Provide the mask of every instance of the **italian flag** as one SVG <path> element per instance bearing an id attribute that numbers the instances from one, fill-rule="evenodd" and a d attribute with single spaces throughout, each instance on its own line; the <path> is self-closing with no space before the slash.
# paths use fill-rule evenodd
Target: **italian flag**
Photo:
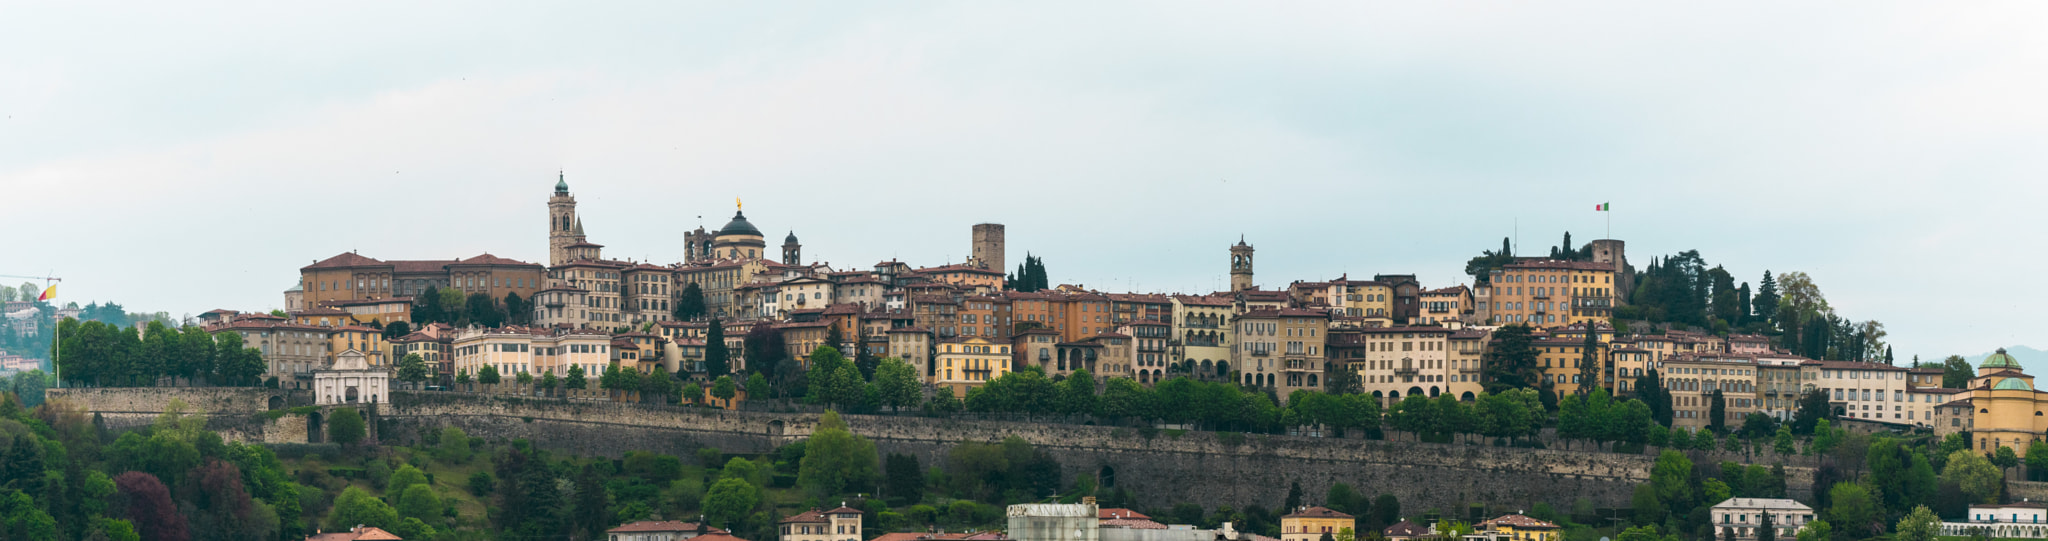
<path id="1" fill-rule="evenodd" d="M 1603 203 L 1596 205 L 1595 211 L 1611 211 L 1611 203 Z"/>

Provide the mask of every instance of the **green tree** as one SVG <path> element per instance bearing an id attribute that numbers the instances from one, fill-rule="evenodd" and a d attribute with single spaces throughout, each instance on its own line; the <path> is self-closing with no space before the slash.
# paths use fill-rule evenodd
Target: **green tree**
<path id="1" fill-rule="evenodd" d="M 1838 482 L 1829 490 L 1829 499 L 1831 503 L 1826 516 L 1830 523 L 1842 525 L 1842 531 L 1858 539 L 1865 538 L 1882 532 L 1884 526 L 1882 510 L 1866 488 L 1861 485 L 1845 482 Z"/>
<path id="2" fill-rule="evenodd" d="M 554 390 L 562 385 L 561 380 L 554 375 L 553 371 L 544 372 L 540 382 L 540 386 L 546 396 L 554 396 Z"/>
<path id="3" fill-rule="evenodd" d="M 466 298 L 466 315 L 470 323 L 486 327 L 498 327 L 504 324 L 505 315 L 502 309 L 489 295 L 480 292 L 471 294 Z"/>
<path id="4" fill-rule="evenodd" d="M 423 472 L 409 463 L 392 472 L 385 484 L 384 489 L 387 494 L 401 494 L 408 487 L 414 485 L 428 485 L 428 480 Z M 436 508 L 435 512 L 440 511 Z"/>
<path id="5" fill-rule="evenodd" d="M 1497 393 L 1510 389 L 1532 388 L 1537 386 L 1541 380 L 1541 373 L 1536 363 L 1538 357 L 1533 345 L 1529 327 L 1521 324 L 1508 324 L 1494 331 L 1492 347 L 1487 353 L 1491 358 L 1485 363 L 1486 377 L 1486 392 Z"/>
<path id="6" fill-rule="evenodd" d="M 750 398 L 763 399 L 770 397 L 772 392 L 769 384 L 767 378 L 757 371 L 748 376 L 746 388 Z"/>
<path id="7" fill-rule="evenodd" d="M 1666 450 L 1661 452 L 1654 464 L 1650 484 L 1656 492 L 1657 499 L 1668 509 L 1691 509 L 1695 503 L 1692 481 L 1692 462 L 1679 452 L 1671 450 Z"/>
<path id="8" fill-rule="evenodd" d="M 758 490 L 745 480 L 734 478 L 725 478 L 715 482 L 707 492 L 702 505 L 705 516 L 715 527 L 728 528 L 738 527 L 742 520 L 759 502 Z"/>
<path id="9" fill-rule="evenodd" d="M 837 412 L 827 411 L 820 419 L 817 427 L 807 440 L 804 454 L 799 467 L 797 483 L 815 497 L 824 498 L 871 485 L 878 475 L 879 460 L 873 443 L 865 438 L 851 433 Z"/>
<path id="10" fill-rule="evenodd" d="M 1958 450 L 1949 455 L 1941 475 L 1942 480 L 1957 484 L 1973 503 L 1993 503 L 2003 483 L 2002 476 L 1997 467 L 1984 457 L 1967 450 Z"/>
<path id="11" fill-rule="evenodd" d="M 1755 535 L 1755 541 L 1776 541 L 1777 528 L 1771 512 L 1761 513 Z"/>
<path id="12" fill-rule="evenodd" d="M 518 372 L 514 378 L 514 381 L 521 386 L 527 386 L 532 384 L 534 380 L 530 372 Z"/>
<path id="13" fill-rule="evenodd" d="M 898 506 L 912 505 L 923 500 L 925 485 L 924 471 L 920 467 L 918 460 L 915 455 L 890 453 L 884 463 L 885 479 L 884 494 L 891 503 Z"/>
<path id="14" fill-rule="evenodd" d="M 1709 403 L 1709 421 L 1708 428 L 1713 432 L 1719 434 L 1726 433 L 1726 399 L 1720 390 L 1716 389 L 1710 394 Z"/>
<path id="15" fill-rule="evenodd" d="M 675 302 L 673 314 L 676 319 L 683 321 L 693 321 L 704 316 L 706 312 L 705 298 L 701 289 L 696 282 L 692 282 L 683 287 Z"/>
<path id="16" fill-rule="evenodd" d="M 1752 298 L 1752 310 L 1757 318 L 1767 319 L 1776 313 L 1779 302 L 1779 295 L 1776 281 L 1770 271 L 1766 270 L 1760 283 L 1758 293 Z"/>
<path id="17" fill-rule="evenodd" d="M 1831 541 L 1833 528 L 1830 523 L 1825 520 L 1817 519 L 1808 522 L 1797 531 L 1796 541 Z"/>
<path id="18" fill-rule="evenodd" d="M 737 395 L 737 389 L 732 379 L 729 375 L 722 375 L 712 384 L 711 395 L 722 400 L 729 400 Z"/>
<path id="19" fill-rule="evenodd" d="M 1058 389 L 1055 405 L 1059 412 L 1066 415 L 1091 414 L 1096 410 L 1096 379 L 1087 369 L 1077 369 L 1065 379 L 1057 383 Z"/>
<path id="20" fill-rule="evenodd" d="M 1794 439 L 1791 432 L 1791 426 L 1788 424 L 1780 424 L 1776 431 L 1774 439 L 1774 451 L 1781 455 L 1790 455 L 1796 452 L 1794 445 Z"/>
<path id="21" fill-rule="evenodd" d="M 399 491 L 397 510 L 403 516 L 418 519 L 424 522 L 436 522 L 441 515 L 443 508 L 441 500 L 429 485 L 423 483 L 407 486 Z"/>
<path id="22" fill-rule="evenodd" d="M 563 382 L 564 388 L 574 390 L 584 390 L 588 385 L 586 374 L 581 365 L 571 365 Z"/>
<path id="23" fill-rule="evenodd" d="M 709 321 L 705 343 L 705 356 L 703 364 L 706 377 L 715 377 L 725 375 L 730 372 L 729 352 L 725 340 L 722 322 L 715 318 Z"/>
<path id="24" fill-rule="evenodd" d="M 1991 463 L 2001 469 L 2001 475 L 2004 470 L 2008 470 L 2019 465 L 2021 461 L 2011 446 L 1999 445 L 1990 458 Z"/>
<path id="25" fill-rule="evenodd" d="M 372 526 L 389 530 L 395 529 L 400 522 L 401 517 L 397 511 L 381 500 L 358 487 L 349 486 L 336 498 L 325 522 L 326 528 L 331 531 L 345 531 L 358 525 Z"/>
<path id="26" fill-rule="evenodd" d="M 411 383 L 417 388 L 418 384 L 427 380 L 428 374 L 422 357 L 416 353 L 409 353 L 401 359 L 397 373 L 398 379 L 404 382 Z"/>
<path id="27" fill-rule="evenodd" d="M 916 406 L 922 399 L 922 389 L 916 378 L 915 369 L 898 358 L 892 357 L 884 359 L 877 368 L 874 380 L 882 405 L 888 405 L 892 410 L 899 411 L 903 408 Z"/>
<path id="28" fill-rule="evenodd" d="M 522 325 L 527 323 L 531 320 L 532 308 L 526 299 L 521 298 L 516 292 L 508 292 L 502 300 L 503 312 L 503 323 Z"/>
<path id="29" fill-rule="evenodd" d="M 366 434 L 365 420 L 355 408 L 338 408 L 333 411 L 328 420 L 328 439 L 336 444 L 351 445 L 361 442 Z"/>
<path id="30" fill-rule="evenodd" d="M 1969 362 L 1960 355 L 1950 355 L 1945 358 L 1939 367 L 1943 369 L 1943 388 L 1959 389 L 1967 387 L 1969 380 L 1973 378 L 1975 372 Z"/>
<path id="31" fill-rule="evenodd" d="M 1925 504 L 1916 507 L 1896 524 L 1894 540 L 1899 541 L 1935 541 L 1938 535 L 1941 521 Z"/>
<path id="32" fill-rule="evenodd" d="M 2030 480 L 2040 480 L 2048 471 L 2048 442 L 2037 440 L 2030 442 L 2025 460 Z"/>
<path id="33" fill-rule="evenodd" d="M 436 459 L 448 464 L 464 464 L 470 461 L 472 454 L 472 449 L 468 438 L 463 430 L 457 427 L 445 427 L 439 435 L 439 440 L 434 453 Z"/>
<path id="34" fill-rule="evenodd" d="M 494 365 L 484 364 L 478 371 L 477 379 L 479 383 L 487 385 L 495 385 L 499 383 L 501 379 L 498 371 Z"/>
<path id="35" fill-rule="evenodd" d="M 688 403 L 695 404 L 702 404 L 706 394 L 703 386 L 696 382 L 688 382 L 683 385 L 682 396 Z"/>
<path id="36" fill-rule="evenodd" d="M 1601 353 L 1602 345 L 1598 340 L 1599 331 L 1597 323 L 1587 323 L 1585 337 L 1581 346 L 1581 356 L 1579 360 L 1578 395 L 1583 396 L 1590 394 L 1592 389 L 1602 389 L 1601 384 L 1605 369 Z"/>

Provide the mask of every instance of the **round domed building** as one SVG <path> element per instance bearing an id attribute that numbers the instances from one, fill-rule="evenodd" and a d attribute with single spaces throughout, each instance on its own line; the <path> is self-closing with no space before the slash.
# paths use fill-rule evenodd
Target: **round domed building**
<path id="1" fill-rule="evenodd" d="M 728 259 L 747 259 L 760 258 L 765 250 L 765 242 L 763 233 L 747 220 L 742 212 L 736 211 L 735 217 L 714 233 L 711 249 L 715 258 Z"/>
<path id="2" fill-rule="evenodd" d="M 1981 452 L 1993 452 L 1999 447 L 2011 447 L 2023 457 L 2032 441 L 2041 441 L 2048 432 L 2048 395 L 2038 391 L 2033 383 L 2033 377 L 2023 372 L 2021 362 L 2001 347 L 1979 364 L 1976 377 L 1972 378 L 1966 391 L 1942 406 L 1964 414 L 1958 417 L 1968 420 L 1968 426 L 1953 427 L 1937 426 L 1937 430 L 1945 432 L 1969 431 L 1975 450 Z"/>

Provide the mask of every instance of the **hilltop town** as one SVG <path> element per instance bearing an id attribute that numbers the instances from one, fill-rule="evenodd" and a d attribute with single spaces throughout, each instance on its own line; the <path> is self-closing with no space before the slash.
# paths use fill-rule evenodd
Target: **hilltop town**
<path id="1" fill-rule="evenodd" d="M 1042 261 L 1029 255 L 1008 274 L 1003 224 L 973 224 L 967 261 L 928 268 L 893 260 L 854 270 L 807 261 L 793 231 L 772 254 L 763 231 L 738 210 L 720 229 L 685 232 L 682 262 L 611 260 L 586 232 L 565 179 L 547 200 L 547 264 L 483 254 L 439 260 L 382 260 L 349 251 L 302 266 L 279 311 L 212 310 L 179 327 L 155 317 L 115 326 L 70 307 L 57 324 L 60 388 L 36 414 L 81 431 L 82 413 L 158 444 L 233 453 L 252 445 L 293 451 L 304 468 L 347 464 L 254 497 L 270 503 L 316 486 L 338 493 L 332 509 L 276 510 L 278 535 L 325 539 L 396 539 L 478 531 L 574 532 L 620 539 L 946 540 L 1329 541 L 1352 538 L 1577 541 L 1602 531 L 1636 539 L 1827 537 L 1828 521 L 1937 528 L 1946 534 L 2048 535 L 1996 517 L 2042 516 L 2024 494 L 2048 494 L 2048 485 L 1996 477 L 2026 461 L 2028 479 L 2048 469 L 2043 400 L 2018 360 L 2002 350 L 1973 368 L 1959 358 L 1898 366 L 1876 322 L 1855 323 L 1833 312 L 1803 273 L 1766 274 L 1757 291 L 1689 251 L 1632 267 L 1621 240 L 1566 241 L 1542 258 L 1489 250 L 1467 264 L 1474 282 L 1429 286 L 1412 273 L 1260 285 L 1253 244 L 1242 238 L 1218 251 L 1232 278 L 1225 292 L 1117 293 L 1052 282 Z M 1415 467 L 1463 483 L 1455 496 L 1414 486 L 1384 487 L 1371 499 L 1346 483 Z M 1189 456 L 1283 467 L 1277 483 L 1255 465 L 1178 486 L 1160 461 Z M 419 504 L 393 467 L 471 476 L 467 496 L 428 487 Z M 598 501 L 577 503 L 574 516 L 539 511 L 526 499 L 571 479 Z M 1150 446 L 1161 433 L 1213 432 L 1174 451 Z M 353 474 L 376 481 L 401 514 L 345 480 Z M 1292 452 L 1281 459 L 1243 451 L 1246 434 Z M 678 457 L 695 449 L 702 485 L 685 486 Z M 133 474 L 174 480 L 183 470 L 135 461 Z M 186 422 L 187 398 L 209 404 L 225 416 Z M 1858 491 L 1882 494 L 1883 507 L 1841 509 Z M 1477 494 L 1463 491 L 1516 478 L 1541 485 Z M 1459 447 L 1474 449 L 1447 463 L 1416 457 Z M 1554 450 L 1577 444 L 1598 457 L 1584 464 Z M 733 457 L 698 440 L 713 437 L 748 449 Z M 227 423 L 210 441 L 183 426 Z M 806 435 L 794 436 L 784 414 L 805 414 Z M 1400 497 L 1430 505 L 1413 517 L 1400 513 Z M 697 521 L 661 520 L 662 511 L 706 514 Z M 1373 452 L 1343 446 L 1345 441 L 1387 441 Z M 1170 495 L 1223 486 L 1236 495 Z M 938 532 L 937 524 L 1005 531 Z M 494 481 L 470 451 L 491 455 Z M 1146 512 L 1171 512 L 1182 525 L 1153 520 Z M 13 386 L 33 406 L 43 390 Z M 273 472 L 276 457 L 240 467 Z M 949 420 L 935 436 L 920 420 Z M 551 467 L 548 450 L 573 453 Z M 825 505 L 852 493 L 860 504 Z"/>

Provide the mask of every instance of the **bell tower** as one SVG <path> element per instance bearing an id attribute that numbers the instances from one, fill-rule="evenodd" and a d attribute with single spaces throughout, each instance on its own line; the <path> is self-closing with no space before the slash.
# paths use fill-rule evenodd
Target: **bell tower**
<path id="1" fill-rule="evenodd" d="M 782 249 L 782 262 L 787 265 L 794 266 L 798 266 L 802 265 L 800 252 L 801 248 L 797 238 L 792 231 L 786 237 Z"/>
<path id="2" fill-rule="evenodd" d="M 1242 291 L 1254 288 L 1253 279 L 1253 262 L 1254 248 L 1246 243 L 1241 236 L 1240 242 L 1230 248 L 1231 264 L 1230 274 L 1231 284 L 1231 291 Z"/>
<path id="3" fill-rule="evenodd" d="M 570 193 L 563 174 L 558 172 L 558 180 L 553 195 L 548 199 L 549 222 L 549 266 L 560 265 L 572 259 L 568 247 L 584 240 L 576 214 L 576 201 Z"/>

